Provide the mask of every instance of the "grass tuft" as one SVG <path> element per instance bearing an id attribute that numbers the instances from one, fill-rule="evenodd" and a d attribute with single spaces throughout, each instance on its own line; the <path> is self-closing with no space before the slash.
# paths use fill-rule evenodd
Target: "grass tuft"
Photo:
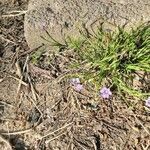
<path id="1" fill-rule="evenodd" d="M 144 75 L 150 74 L 150 24 L 148 23 L 142 25 L 139 27 L 128 32 L 121 28 L 118 28 L 117 32 L 108 32 L 103 30 L 102 27 L 98 28 L 96 34 L 91 35 L 88 37 L 84 35 L 76 39 L 72 38 L 68 38 L 67 43 L 69 48 L 73 49 L 77 58 L 71 65 L 76 69 L 81 70 L 78 75 L 86 81 L 90 82 L 95 85 L 99 89 L 103 85 L 107 85 L 116 90 L 122 94 L 128 94 L 133 96 L 140 97 L 150 94 L 142 89 L 137 89 L 134 87 L 133 80 L 135 80 L 135 75 L 139 75 L 140 79 L 144 81 Z M 142 79 L 140 75 L 141 71 L 143 75 Z"/>

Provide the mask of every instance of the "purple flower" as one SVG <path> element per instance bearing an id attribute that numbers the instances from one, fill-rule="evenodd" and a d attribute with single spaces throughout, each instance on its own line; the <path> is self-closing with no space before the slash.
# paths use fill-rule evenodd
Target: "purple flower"
<path id="1" fill-rule="evenodd" d="M 82 90 L 83 90 L 83 85 L 81 84 L 76 84 L 74 87 L 75 90 L 79 92 Z"/>
<path id="2" fill-rule="evenodd" d="M 82 90 L 83 90 L 83 86 L 80 82 L 80 79 L 78 78 L 72 78 L 70 82 L 74 89 L 79 92 Z"/>
<path id="3" fill-rule="evenodd" d="M 80 84 L 80 79 L 78 78 L 72 78 L 70 82 L 72 85 Z"/>
<path id="4" fill-rule="evenodd" d="M 112 94 L 112 93 L 109 88 L 103 87 L 100 91 L 100 93 L 101 97 L 105 99 L 109 99 L 109 98 Z"/>
<path id="5" fill-rule="evenodd" d="M 146 106 L 149 107 L 150 107 L 150 98 L 149 96 L 145 103 Z"/>

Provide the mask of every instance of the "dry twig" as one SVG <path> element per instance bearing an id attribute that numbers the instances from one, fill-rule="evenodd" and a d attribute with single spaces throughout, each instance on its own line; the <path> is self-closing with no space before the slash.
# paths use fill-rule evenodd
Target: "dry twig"
<path id="1" fill-rule="evenodd" d="M 11 11 L 6 13 L 6 15 L 2 15 L 2 18 L 10 17 L 14 17 L 26 14 L 27 13 L 27 9 L 26 11 Z"/>
<path id="2" fill-rule="evenodd" d="M 57 132 L 64 129 L 69 127 L 69 126 L 73 124 L 72 122 L 67 124 L 66 124 L 63 126 L 59 128 L 54 131 L 48 133 L 40 138 L 40 140 L 55 133 L 56 132 Z"/>
<path id="3" fill-rule="evenodd" d="M 10 132 L 12 131 L 6 132 L 0 132 L 0 134 L 5 135 L 14 135 L 27 133 L 32 131 L 32 128 L 27 129 L 18 131 L 14 131 Z"/>

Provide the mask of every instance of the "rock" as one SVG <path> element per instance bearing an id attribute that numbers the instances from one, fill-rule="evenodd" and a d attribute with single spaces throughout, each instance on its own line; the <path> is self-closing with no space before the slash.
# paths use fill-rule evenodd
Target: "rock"
<path id="1" fill-rule="evenodd" d="M 69 36 L 74 37 L 74 36 L 78 37 L 79 33 L 79 29 L 84 31 L 85 27 L 90 31 L 91 31 L 96 29 L 100 23 L 104 22 L 103 26 L 107 29 L 111 29 L 112 30 L 116 28 L 116 26 L 122 26 L 126 24 L 126 27 L 129 28 L 134 26 L 138 26 L 140 23 L 150 21 L 150 1 L 148 0 L 91 0 L 29 0 L 28 11 L 25 16 L 25 24 L 24 28 L 25 34 L 26 39 L 30 48 L 36 48 L 43 43 L 47 44 L 46 40 L 40 37 L 45 37 L 48 41 L 50 39 L 45 32 L 46 29 L 54 39 L 59 42 L 64 43 L 64 39 Z"/>

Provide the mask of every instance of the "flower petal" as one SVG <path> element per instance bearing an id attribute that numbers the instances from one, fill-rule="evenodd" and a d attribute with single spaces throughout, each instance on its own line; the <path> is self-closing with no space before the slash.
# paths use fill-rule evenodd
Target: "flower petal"
<path id="1" fill-rule="evenodd" d="M 79 91 L 83 90 L 83 85 L 81 84 L 77 84 L 74 86 L 75 90 L 81 92 Z"/>
<path id="2" fill-rule="evenodd" d="M 150 107 L 150 97 L 147 97 L 149 98 L 145 101 L 145 105 L 148 107 Z"/>
<path id="3" fill-rule="evenodd" d="M 70 82 L 72 85 L 79 84 L 80 84 L 80 79 L 78 78 L 72 78 L 70 81 Z"/>
<path id="4" fill-rule="evenodd" d="M 104 93 L 107 89 L 108 88 L 104 87 L 100 90 L 100 93 Z"/>

